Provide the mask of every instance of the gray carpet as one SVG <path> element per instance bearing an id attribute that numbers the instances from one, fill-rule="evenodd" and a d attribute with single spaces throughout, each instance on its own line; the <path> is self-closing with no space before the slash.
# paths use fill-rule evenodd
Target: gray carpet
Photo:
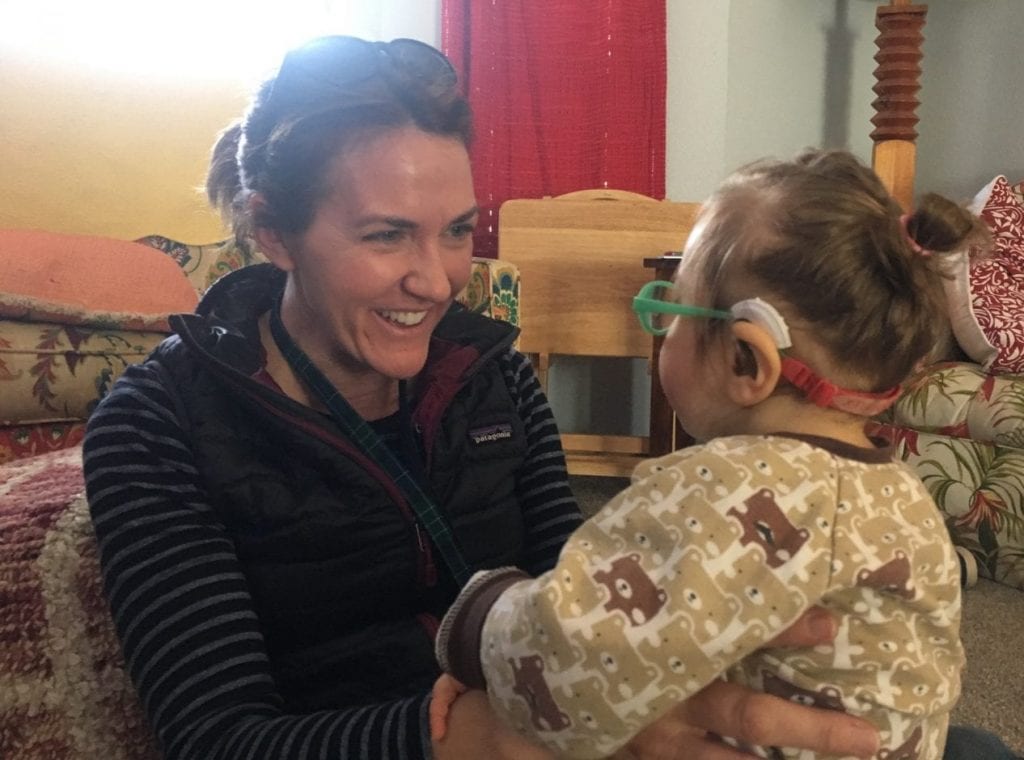
<path id="1" fill-rule="evenodd" d="M 962 639 L 967 652 L 968 665 L 964 678 L 962 696 L 952 715 L 953 723 L 984 728 L 998 735 L 1014 750 L 1024 754 L 1024 592 L 1004 585 L 981 579 L 976 586 L 965 591 L 962 630 Z M 572 476 L 571 482 L 584 514 L 591 514 L 629 482 L 623 479 L 579 476 Z"/>

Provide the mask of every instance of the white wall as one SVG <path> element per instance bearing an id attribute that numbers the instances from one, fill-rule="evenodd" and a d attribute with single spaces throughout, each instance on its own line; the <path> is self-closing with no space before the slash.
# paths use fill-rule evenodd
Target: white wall
<path id="1" fill-rule="evenodd" d="M 338 5 L 344 9 L 346 33 L 370 39 L 387 40 L 404 37 L 418 39 L 436 47 L 440 46 L 440 14 L 441 0 L 391 0 L 387 2 L 369 2 L 355 3 L 344 0 Z"/>
<path id="2" fill-rule="evenodd" d="M 870 162 L 876 29 L 873 23 L 879 0 L 667 0 L 668 93 L 667 104 L 667 196 L 676 200 L 700 200 L 731 170 L 747 161 L 767 155 L 787 156 L 806 146 L 844 147 Z M 918 132 L 917 191 L 936 190 L 957 199 L 969 197 L 997 173 L 1024 180 L 1024 61 L 1019 52 L 1024 33 L 1024 0 L 929 0 L 924 37 Z"/>
<path id="3" fill-rule="evenodd" d="M 926 25 L 919 129 L 917 191 L 937 191 L 957 200 L 969 198 L 997 174 L 1006 174 L 1013 183 L 1024 178 L 1024 57 L 1021 53 L 1024 36 L 1024 2 L 1020 0 L 931 0 Z"/>
<path id="4" fill-rule="evenodd" d="M 765 156 L 787 157 L 808 146 L 846 147 L 865 160 L 870 160 L 870 110 L 875 30 L 873 24 L 875 3 L 862 0 L 721 0 L 712 4 L 695 0 L 668 0 L 667 196 L 675 200 L 701 200 L 728 172 L 744 163 Z"/>

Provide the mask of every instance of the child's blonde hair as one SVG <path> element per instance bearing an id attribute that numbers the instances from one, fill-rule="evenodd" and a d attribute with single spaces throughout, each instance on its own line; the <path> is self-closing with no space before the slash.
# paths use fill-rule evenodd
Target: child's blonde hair
<path id="1" fill-rule="evenodd" d="M 942 254 L 957 252 L 986 240 L 986 229 L 979 219 L 958 205 L 936 194 L 925 195 L 918 208 L 905 217 L 876 174 L 846 151 L 807 150 L 791 161 L 764 160 L 745 166 L 730 176 L 704 206 L 696 228 L 701 231 L 688 248 L 687 257 L 700 275 L 701 300 L 713 308 L 726 310 L 739 298 L 759 295 L 807 324 L 838 370 L 863 379 L 866 390 L 879 391 L 901 384 L 942 335 L 946 314 L 942 283 Z M 705 339 L 723 323 L 707 322 Z"/>

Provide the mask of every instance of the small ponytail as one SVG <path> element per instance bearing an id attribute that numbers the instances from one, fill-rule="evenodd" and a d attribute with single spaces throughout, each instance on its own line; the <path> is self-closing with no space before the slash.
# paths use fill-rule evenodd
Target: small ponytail
<path id="1" fill-rule="evenodd" d="M 238 202 L 243 190 L 242 180 L 237 158 L 238 150 L 242 134 L 242 124 L 239 119 L 220 132 L 212 150 L 205 186 L 206 194 L 210 203 L 221 215 L 224 220 L 237 229 L 238 223 Z"/>
<path id="2" fill-rule="evenodd" d="M 937 254 L 958 252 L 971 247 L 983 249 L 987 249 L 991 241 L 990 232 L 982 220 L 960 205 L 936 193 L 930 193 L 923 196 L 917 208 L 907 216 L 905 226 L 906 234 L 910 241 L 925 252 Z"/>

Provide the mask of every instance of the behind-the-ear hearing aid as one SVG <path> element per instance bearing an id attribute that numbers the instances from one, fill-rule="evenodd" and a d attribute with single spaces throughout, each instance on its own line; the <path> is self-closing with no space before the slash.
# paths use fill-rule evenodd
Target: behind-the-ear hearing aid
<path id="1" fill-rule="evenodd" d="M 748 321 L 764 329 L 772 338 L 782 357 L 781 375 L 814 403 L 823 407 L 832 407 L 853 414 L 864 416 L 873 416 L 888 408 L 901 393 L 901 385 L 881 392 L 869 392 L 846 389 L 832 383 L 818 374 L 804 363 L 785 354 L 784 350 L 792 346 L 790 331 L 784 317 L 774 306 L 760 298 L 751 298 L 735 303 L 730 310 L 735 319 Z"/>
<path id="2" fill-rule="evenodd" d="M 784 349 L 792 346 L 789 329 L 785 319 L 775 307 L 758 297 L 738 301 L 729 309 L 735 319 L 750 321 L 764 328 L 772 338 L 777 348 Z"/>

